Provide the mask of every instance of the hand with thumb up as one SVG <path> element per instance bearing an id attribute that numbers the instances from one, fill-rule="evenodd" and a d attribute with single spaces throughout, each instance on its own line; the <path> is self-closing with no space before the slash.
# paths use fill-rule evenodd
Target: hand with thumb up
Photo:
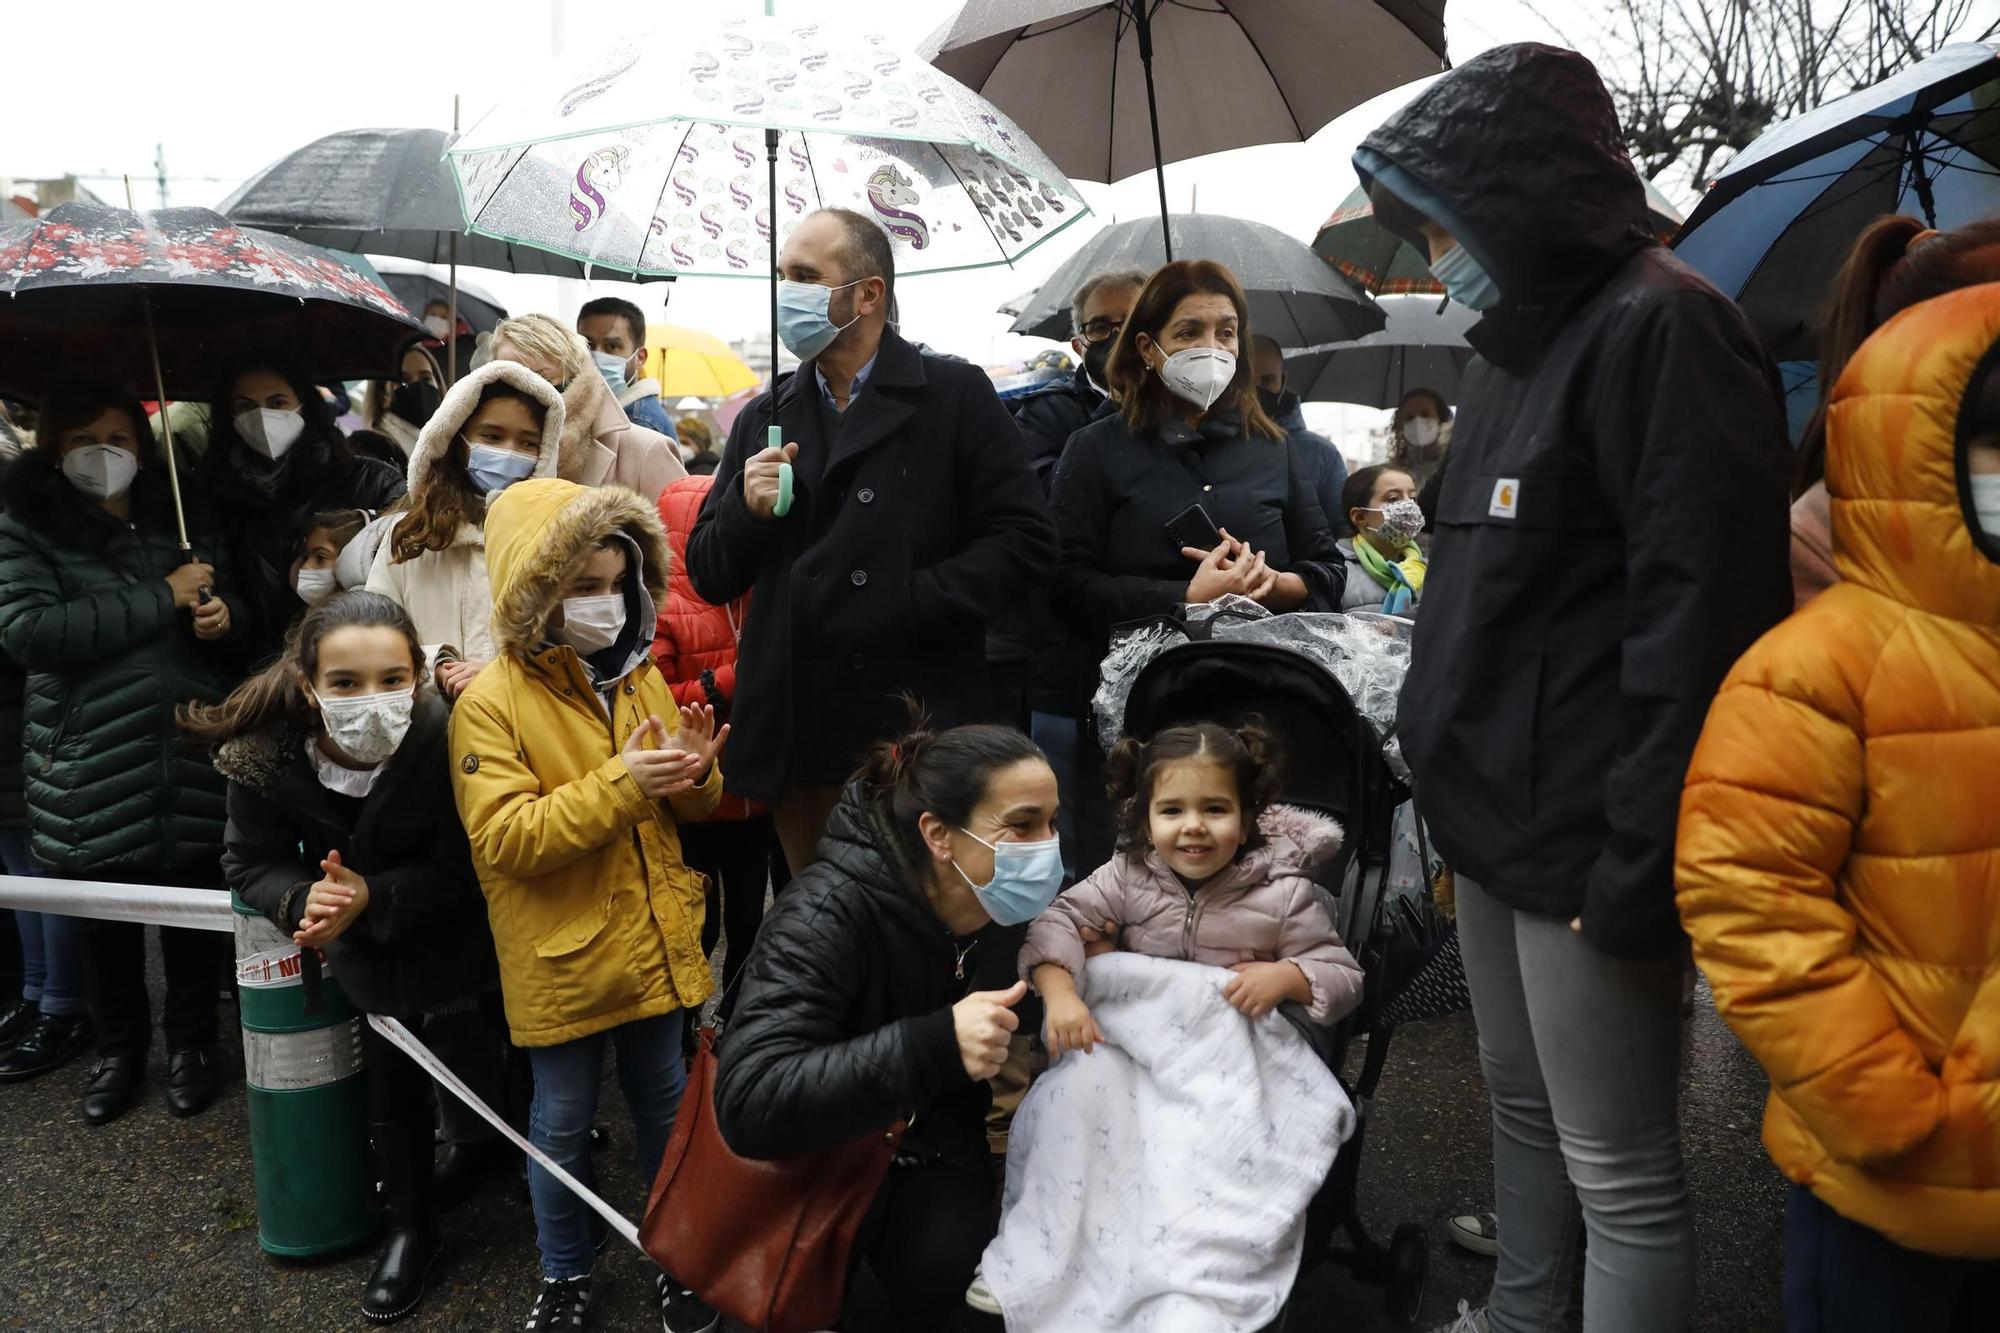
<path id="1" fill-rule="evenodd" d="M 704 756 L 676 748 L 661 748 L 667 736 L 665 725 L 657 715 L 649 715 L 629 737 L 619 757 L 642 793 L 650 800 L 663 799 L 677 791 L 684 790 L 705 771 L 708 762 Z"/>
<path id="2" fill-rule="evenodd" d="M 795 441 L 779 447 L 769 447 L 748 460 L 745 465 L 743 481 L 745 504 L 755 516 L 765 519 L 775 518 L 781 491 L 779 466 L 793 464 L 800 448 Z"/>
<path id="3" fill-rule="evenodd" d="M 962 1063 L 969 1077 L 976 1081 L 983 1081 L 996 1075 L 1007 1060 L 1009 1042 L 1019 1025 L 1019 1019 L 1012 1008 L 1026 996 L 1026 982 L 1017 982 L 1006 990 L 974 992 L 952 1006 L 954 1028 Z"/>

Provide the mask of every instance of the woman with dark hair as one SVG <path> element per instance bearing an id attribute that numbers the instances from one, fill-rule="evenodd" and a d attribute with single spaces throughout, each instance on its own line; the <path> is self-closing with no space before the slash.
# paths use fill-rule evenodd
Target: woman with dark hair
<path id="1" fill-rule="evenodd" d="M 62 878 L 217 889 L 224 816 L 222 780 L 197 751 L 181 746 L 172 723 L 176 707 L 221 699 L 234 679 L 232 642 L 247 613 L 228 580 L 228 564 L 194 477 L 182 476 L 191 559 L 179 546 L 169 485 L 143 409 L 132 396 L 109 386 L 72 384 L 51 392 L 43 406 L 38 442 L 6 474 L 0 532 L 0 649 L 27 671 L 23 740 L 34 858 Z M 151 1034 L 142 925 L 82 918 L 78 922 L 86 1001 L 99 1051 L 83 1110 L 93 1125 L 116 1119 L 136 1101 Z M 228 942 L 211 932 L 162 926 L 169 1064 L 168 1109 L 183 1117 L 205 1108 L 216 1095 L 216 995 Z"/>
<path id="2" fill-rule="evenodd" d="M 333 412 L 314 384 L 294 364 L 265 357 L 239 366 L 220 381 L 210 411 L 210 431 L 204 466 L 216 516 L 254 621 L 239 647 L 255 661 L 275 652 L 304 605 L 292 584 L 291 567 L 299 541 L 314 514 L 335 508 L 384 509 L 404 493 L 404 479 L 390 464 L 355 454 L 335 423 Z"/>
<path id="3" fill-rule="evenodd" d="M 456 698 L 495 653 L 490 623 L 492 600 L 486 565 L 484 519 L 488 500 L 519 480 L 556 476 L 557 448 L 565 414 L 559 394 L 536 374 L 513 362 L 495 361 L 465 375 L 450 389 L 421 432 L 410 461 L 409 492 L 376 551 L 365 587 L 393 598 L 410 613 L 428 656 L 436 662 L 438 687 L 447 698 Z M 440 647 L 452 650 L 439 660 Z"/>
<path id="4" fill-rule="evenodd" d="M 1392 436 L 1387 463 L 1415 478 L 1419 491 L 1441 465 L 1448 446 L 1448 428 L 1454 415 L 1440 394 L 1426 387 L 1414 387 L 1405 392 L 1397 404 L 1392 424 Z"/>
<path id="5" fill-rule="evenodd" d="M 1062 884 L 1055 776 L 1033 742 L 1011 728 L 972 725 L 934 734 L 918 726 L 894 744 L 882 744 L 834 809 L 817 860 L 774 902 L 747 964 L 720 1056 L 714 1106 L 723 1137 L 742 1156 L 767 1160 L 820 1152 L 907 1119 L 910 1125 L 856 1245 L 888 1294 L 895 1328 L 949 1327 L 996 1223 L 985 1126 L 990 1080 L 1006 1060 L 1025 986 L 973 992 L 975 938 L 988 923 L 1025 924 L 1049 905 Z"/>
<path id="6" fill-rule="evenodd" d="M 217 769 L 229 779 L 223 871 L 232 889 L 303 949 L 325 951 L 352 1002 L 364 1012 L 394 1016 L 415 1029 L 424 1014 L 470 1007 L 498 985 L 497 963 L 482 896 L 453 798 L 445 705 L 426 685 L 421 647 L 407 613 L 385 596 L 350 590 L 314 605 L 287 636 L 283 654 L 218 704 L 183 709 L 180 726 L 189 739 L 211 748 Z M 418 1066 L 369 1027 L 363 1027 L 370 1136 L 390 1222 L 387 1243 L 361 1299 L 364 1316 L 378 1324 L 400 1318 L 416 1306 L 441 1244 L 432 1184 L 433 1140 L 429 1080 Z"/>
<path id="7" fill-rule="evenodd" d="M 1856 240 L 1832 288 L 1822 318 L 1818 380 L 1820 401 L 1797 447 L 1792 516 L 1792 569 L 1796 609 L 1840 579 L 1833 563 L 1829 499 L 1825 482 L 1826 412 L 1844 368 L 1864 341 L 1891 317 L 1916 304 L 1957 289 L 2000 280 L 2000 219 L 1986 219 L 1943 233 L 1909 216 L 1886 216 L 1871 224 Z"/>

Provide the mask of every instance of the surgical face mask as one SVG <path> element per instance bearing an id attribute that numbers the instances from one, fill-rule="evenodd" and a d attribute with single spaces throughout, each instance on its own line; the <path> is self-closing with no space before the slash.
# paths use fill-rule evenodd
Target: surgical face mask
<path id="1" fill-rule="evenodd" d="M 629 385 L 628 358 L 621 358 L 609 353 L 598 351 L 592 353 L 593 360 L 605 380 L 614 394 L 622 394 Z"/>
<path id="2" fill-rule="evenodd" d="M 441 393 L 437 386 L 421 381 L 397 386 L 390 398 L 390 411 L 411 426 L 421 427 L 427 423 L 440 405 Z"/>
<path id="3" fill-rule="evenodd" d="M 298 410 L 254 408 L 236 414 L 233 421 L 238 436 L 252 449 L 271 461 L 278 461 L 290 450 L 303 433 L 305 426 L 302 414 Z"/>
<path id="4" fill-rule="evenodd" d="M 301 569 L 293 583 L 298 596 L 308 605 L 316 605 L 331 596 L 337 589 L 337 580 L 333 568 L 320 569 Z"/>
<path id="5" fill-rule="evenodd" d="M 341 752 L 359 764 L 376 765 L 386 761 L 397 749 L 410 728 L 415 691 L 412 687 L 397 691 L 339 698 L 323 697 L 319 699 L 319 710 L 328 737 Z"/>
<path id="6" fill-rule="evenodd" d="M 1436 444 L 1441 435 L 1441 423 L 1435 418 L 1420 417 L 1406 420 L 1402 428 L 1402 434 L 1409 443 L 1420 448 L 1428 448 Z"/>
<path id="7" fill-rule="evenodd" d="M 1375 535 L 1392 544 L 1407 546 L 1425 527 L 1425 519 L 1420 503 L 1411 499 L 1398 499 L 1375 511 L 1382 515 L 1381 521 L 1373 531 Z"/>
<path id="8" fill-rule="evenodd" d="M 1432 273 L 1446 289 L 1451 299 L 1475 311 L 1484 311 L 1498 304 L 1501 299 L 1501 292 L 1493 280 L 1462 245 L 1455 245 L 1430 266 Z"/>
<path id="9" fill-rule="evenodd" d="M 1082 359 L 1086 374 L 1094 386 L 1101 392 L 1106 392 L 1108 383 L 1108 360 L 1116 339 L 1106 338 L 1099 342 L 1086 344 Z"/>
<path id="10" fill-rule="evenodd" d="M 1169 355 L 1158 369 L 1159 376 L 1172 392 L 1206 412 L 1225 391 L 1235 375 L 1236 359 L 1232 353 L 1217 347 L 1190 347 Z"/>
<path id="11" fill-rule="evenodd" d="M 451 327 L 447 319 L 443 316 L 424 316 L 421 322 L 426 329 L 438 340 L 443 341 L 450 335 Z"/>
<path id="12" fill-rule="evenodd" d="M 467 471 L 475 487 L 489 497 L 532 475 L 538 462 L 536 457 L 485 445 L 473 444 L 469 443 Z"/>
<path id="13" fill-rule="evenodd" d="M 858 313 L 845 324 L 835 325 L 828 314 L 832 293 L 858 285 L 860 279 L 837 287 L 830 287 L 819 284 L 784 281 L 778 283 L 779 336 L 785 346 L 803 361 L 810 361 L 831 345 L 841 332 L 859 319 Z"/>
<path id="14" fill-rule="evenodd" d="M 1975 515 L 1980 529 L 1989 537 L 2000 539 L 2000 473 L 1970 475 L 1968 479 Z"/>
<path id="15" fill-rule="evenodd" d="M 990 843 L 961 827 L 960 831 L 994 852 L 994 874 L 986 885 L 975 884 L 954 859 L 953 865 L 993 922 L 1005 926 L 1027 923 L 1046 910 L 1060 892 L 1063 873 L 1059 838 L 1035 842 L 1014 842 Z"/>
<path id="16" fill-rule="evenodd" d="M 61 458 L 60 468 L 64 475 L 79 492 L 93 499 L 102 501 L 117 498 L 128 490 L 138 471 L 138 460 L 133 452 L 113 445 L 91 444 L 72 450 Z"/>
<path id="17" fill-rule="evenodd" d="M 564 598 L 562 602 L 563 624 L 556 634 L 585 657 L 607 649 L 616 642 L 627 621 L 626 599 L 622 592 L 600 596 Z"/>

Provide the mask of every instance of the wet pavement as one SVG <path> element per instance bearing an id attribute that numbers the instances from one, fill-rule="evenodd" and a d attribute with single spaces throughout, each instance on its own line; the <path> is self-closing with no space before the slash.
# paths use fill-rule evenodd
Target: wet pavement
<path id="1" fill-rule="evenodd" d="M 209 1112 L 185 1122 L 169 1116 L 163 1103 L 164 1054 L 155 1049 L 142 1104 L 111 1126 L 88 1128 L 78 1109 L 87 1060 L 27 1085 L 0 1086 L 0 1328 L 55 1333 L 82 1330 L 352 1329 L 366 1326 L 357 1301 L 374 1256 L 366 1251 L 319 1262 L 276 1262 L 258 1248 L 240 1051 L 233 1031 L 225 1044 L 225 1094 Z M 1448 1321 L 1459 1299 L 1481 1300 L 1493 1263 L 1455 1249 L 1445 1237 L 1444 1221 L 1455 1212 L 1491 1205 L 1487 1104 L 1468 1015 L 1403 1028 L 1391 1044 L 1361 1169 L 1362 1212 L 1382 1240 L 1397 1222 L 1419 1222 L 1430 1238 L 1432 1270 L 1418 1328 Z M 1699 1331 L 1751 1333 L 1778 1328 L 1782 1183 L 1757 1142 L 1765 1080 L 1714 1014 L 1704 986 L 1688 1029 L 1683 1121 L 1699 1234 Z M 398 1327 L 413 1330 L 518 1329 L 534 1293 L 536 1270 L 531 1214 L 506 1181 L 497 1181 L 447 1220 L 449 1247 L 422 1308 Z M 1311 1269 L 1299 1289 L 1291 1333 L 1369 1333 L 1390 1328 L 1380 1292 L 1324 1261 Z M 658 1329 L 645 1257 L 615 1241 L 599 1264 L 589 1327 L 600 1330 Z M 644 1195 L 630 1160 L 631 1138 L 613 1082 L 606 1079 L 603 1116 L 613 1143 L 597 1160 L 607 1199 L 638 1212 Z M 864 1289 L 848 1333 L 887 1333 Z M 968 1314 L 961 1333 L 998 1327 Z"/>

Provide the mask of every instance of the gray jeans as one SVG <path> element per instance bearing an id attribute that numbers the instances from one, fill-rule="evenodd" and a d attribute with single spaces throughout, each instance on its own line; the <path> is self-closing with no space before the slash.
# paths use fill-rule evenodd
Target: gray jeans
<path id="1" fill-rule="evenodd" d="M 1509 909 L 1462 875 L 1457 878 L 1458 928 L 1493 1113 L 1493 1156 L 1500 1253 L 1487 1313 L 1492 1333 L 1553 1333 L 1565 1323 L 1580 1213 L 1587 1235 L 1584 1311 L 1585 1333 L 1680 1333 L 1688 1327 L 1693 1299 L 1695 1230 L 1684 1174 L 1677 1112 L 1682 958 L 1623 960 L 1594 949 L 1563 920 Z"/>

